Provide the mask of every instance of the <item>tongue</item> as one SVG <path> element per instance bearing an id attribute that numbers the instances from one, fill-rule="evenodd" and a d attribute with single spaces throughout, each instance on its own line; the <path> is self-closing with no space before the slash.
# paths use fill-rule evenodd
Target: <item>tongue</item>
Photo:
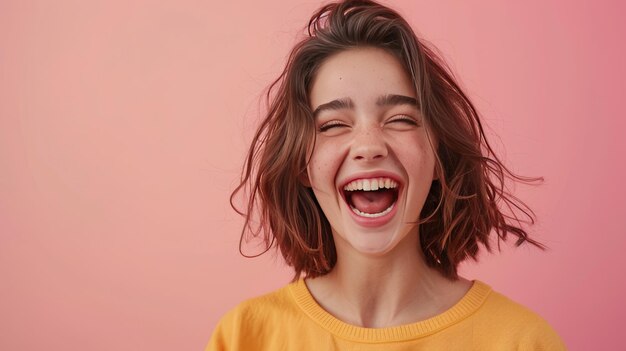
<path id="1" fill-rule="evenodd" d="M 350 199 L 353 206 L 361 212 L 372 214 L 379 213 L 388 208 L 393 202 L 393 192 L 389 190 L 379 190 L 377 191 L 353 191 Z"/>

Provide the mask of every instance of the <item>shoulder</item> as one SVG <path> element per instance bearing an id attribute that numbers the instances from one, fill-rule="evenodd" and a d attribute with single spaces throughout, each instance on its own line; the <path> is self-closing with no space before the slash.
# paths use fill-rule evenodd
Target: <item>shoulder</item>
<path id="1" fill-rule="evenodd" d="M 220 321 L 220 323 L 233 324 L 253 324 L 256 322 L 265 322 L 269 319 L 275 318 L 276 314 L 280 313 L 281 315 L 293 308 L 293 304 L 288 285 L 269 293 L 248 299 L 240 303 L 225 314 Z"/>
<path id="2" fill-rule="evenodd" d="M 213 333 L 207 350 L 247 349 L 244 345 L 247 341 L 244 339 L 255 338 L 258 343 L 267 336 L 266 334 L 287 321 L 290 315 L 295 315 L 297 307 L 294 303 L 289 290 L 289 284 L 277 290 L 257 297 L 248 299 L 240 303 L 221 317 Z"/>
<path id="3" fill-rule="evenodd" d="M 482 306 L 476 313 L 476 318 L 481 320 L 480 326 L 477 326 L 479 333 L 483 333 L 484 336 L 494 341 L 499 339 L 503 344 L 510 343 L 514 343 L 519 350 L 565 350 L 566 348 L 560 337 L 548 322 L 538 314 L 527 307 L 511 299 L 496 291 L 492 290 Z"/>

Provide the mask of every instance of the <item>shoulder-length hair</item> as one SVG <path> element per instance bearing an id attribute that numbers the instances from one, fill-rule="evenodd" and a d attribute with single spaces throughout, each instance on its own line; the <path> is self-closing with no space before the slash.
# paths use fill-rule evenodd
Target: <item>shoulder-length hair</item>
<path id="1" fill-rule="evenodd" d="M 543 245 L 528 236 L 515 212 L 520 211 L 534 223 L 534 211 L 504 189 L 505 176 L 527 183 L 544 179 L 518 176 L 509 171 L 498 158 L 487 141 L 477 111 L 457 82 L 448 66 L 423 40 L 418 38 L 409 25 L 397 12 L 370 0 L 350 0 L 323 6 L 311 18 L 308 25 L 308 35 L 293 48 L 283 72 L 268 88 L 266 97 L 267 111 L 252 141 L 242 173 L 241 182 L 231 195 L 231 206 L 245 218 L 240 245 L 247 234 L 263 238 L 267 250 L 274 246 L 279 249 L 287 264 L 294 268 L 294 281 L 303 273 L 309 277 L 321 276 L 333 269 L 337 258 L 331 227 L 311 190 L 300 181 L 306 171 L 309 147 L 315 142 L 315 123 L 308 98 L 313 78 L 321 64 L 332 54 L 362 46 L 382 48 L 397 57 L 414 83 L 420 110 L 438 141 L 436 156 L 437 180 L 433 181 L 419 220 L 420 245 L 427 265 L 436 269 L 448 278 L 457 279 L 457 265 L 468 258 L 477 259 L 480 243 L 490 252 L 490 233 L 495 230 L 500 248 L 500 239 L 505 240 L 508 233 L 517 237 L 516 246 L 526 242 L 543 249 Z M 234 204 L 234 197 L 241 191 L 247 199 L 247 211 L 240 211 Z M 505 214 L 498 205 L 506 205 L 512 215 Z"/>

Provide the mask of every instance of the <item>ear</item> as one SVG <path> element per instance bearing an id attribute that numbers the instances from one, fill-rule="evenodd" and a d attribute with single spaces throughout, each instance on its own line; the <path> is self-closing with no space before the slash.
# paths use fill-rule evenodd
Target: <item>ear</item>
<path id="1" fill-rule="evenodd" d="M 311 185 L 308 174 L 305 170 L 304 172 L 300 173 L 299 177 L 298 175 L 298 181 L 299 179 L 300 183 L 306 187 L 311 187 Z"/>
<path id="2" fill-rule="evenodd" d="M 439 180 L 439 168 L 440 170 L 439 163 L 437 162 L 435 162 L 435 167 L 433 169 L 433 181 L 435 180 Z"/>

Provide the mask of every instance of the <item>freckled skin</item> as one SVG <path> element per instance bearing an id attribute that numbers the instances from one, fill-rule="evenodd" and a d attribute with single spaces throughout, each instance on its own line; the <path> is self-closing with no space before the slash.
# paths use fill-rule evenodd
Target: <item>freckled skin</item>
<path id="1" fill-rule="evenodd" d="M 433 179 L 435 170 L 435 158 L 433 148 L 436 141 L 429 135 L 418 108 L 408 105 L 379 106 L 376 102 L 379 97 L 391 94 L 417 98 L 410 78 L 405 72 L 400 62 L 392 55 L 382 49 L 374 48 L 357 48 L 341 52 L 330 57 L 322 64 L 313 81 L 310 97 L 310 106 L 314 110 L 321 105 L 334 100 L 347 98 L 352 101 L 352 108 L 324 111 L 319 114 L 316 121 L 318 130 L 336 122 L 334 127 L 317 133 L 315 146 L 311 153 L 311 161 L 308 167 L 308 180 L 323 211 L 331 224 L 338 254 L 343 255 L 351 252 L 374 256 L 392 255 L 403 246 L 416 247 L 418 242 L 418 229 L 415 223 L 418 219 Z M 379 227 L 364 227 L 355 222 L 349 208 L 341 196 L 340 182 L 359 172 L 380 171 L 391 172 L 399 177 L 402 184 L 397 203 L 397 212 L 390 221 Z M 403 120 L 409 118 L 419 122 L 413 125 Z"/>

